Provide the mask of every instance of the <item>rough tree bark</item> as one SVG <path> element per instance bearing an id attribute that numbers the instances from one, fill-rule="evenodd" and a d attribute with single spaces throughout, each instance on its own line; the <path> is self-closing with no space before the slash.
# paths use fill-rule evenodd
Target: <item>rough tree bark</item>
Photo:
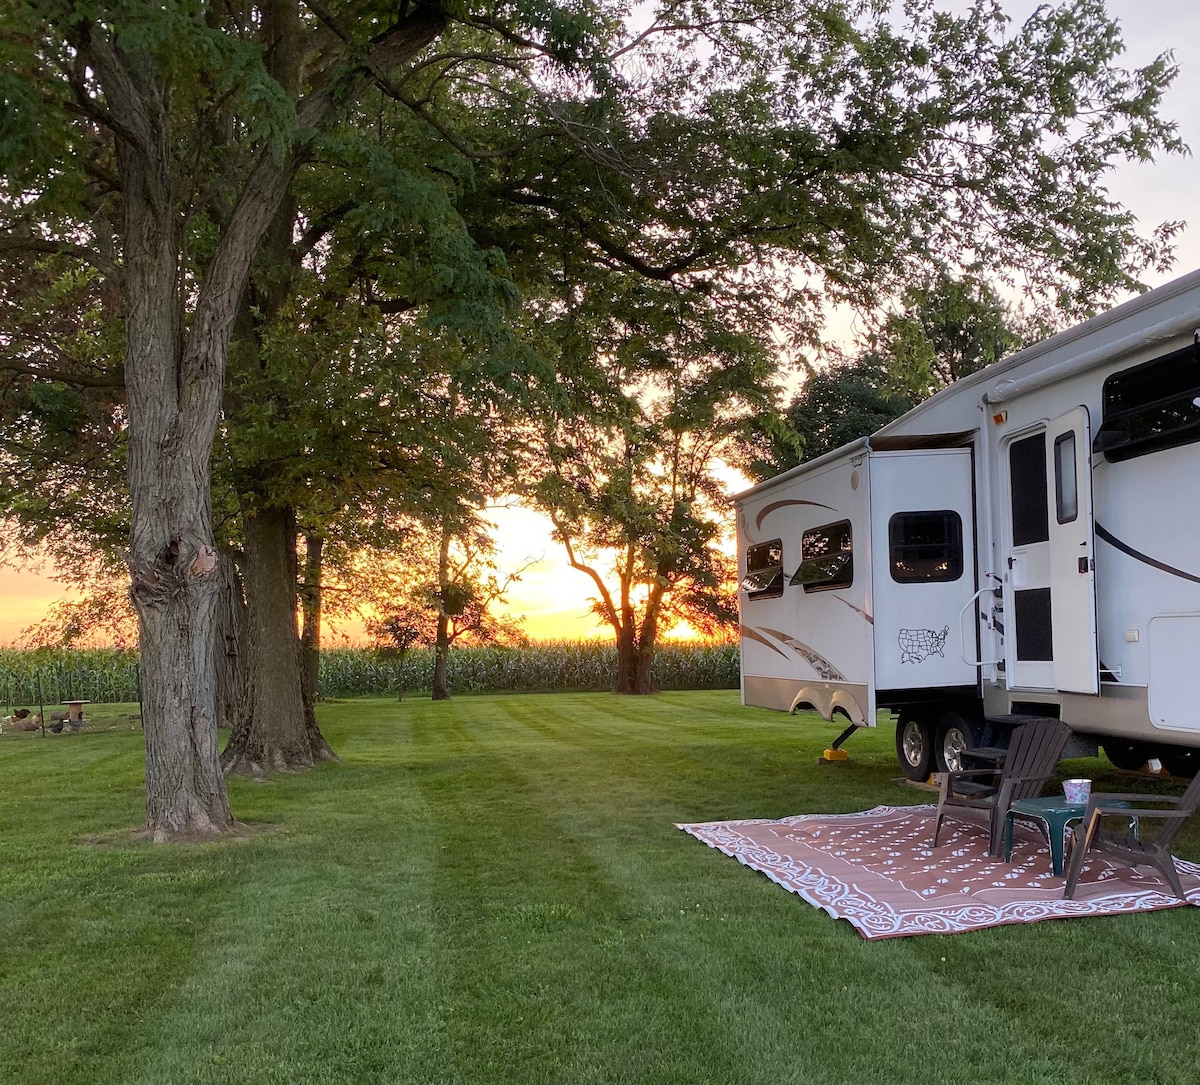
<path id="1" fill-rule="evenodd" d="M 209 377 L 210 366 L 224 364 L 220 329 L 211 318 L 194 327 L 182 351 L 177 293 L 179 242 L 175 226 L 169 98 L 156 70 L 146 58 L 121 56 L 103 41 L 96 50 L 99 71 L 111 99 L 123 105 L 123 133 L 116 138 L 125 209 L 126 375 L 129 421 L 129 476 L 132 516 L 130 555 L 131 592 L 139 621 L 146 754 L 147 828 L 158 840 L 178 834 L 208 834 L 227 830 L 233 823 L 217 758 L 213 618 L 219 583 L 217 554 L 213 542 L 208 459 L 217 420 L 219 389 Z"/>
<path id="2" fill-rule="evenodd" d="M 216 673 L 216 721 L 218 728 L 232 728 L 239 716 L 244 694 L 245 669 L 242 655 L 245 644 L 246 610 L 243 587 L 234 556 L 223 549 L 219 555 L 219 572 L 221 584 L 218 596 L 213 648 Z"/>
<path id="3" fill-rule="evenodd" d="M 319 730 L 311 705 L 315 685 L 308 686 L 303 666 L 305 655 L 296 631 L 297 581 L 295 510 L 279 504 L 266 471 L 252 466 L 237 479 L 237 492 L 249 496 L 242 504 L 242 519 L 245 544 L 244 578 L 247 592 L 247 678 L 241 712 L 220 760 L 225 773 L 261 773 L 312 768 L 314 761 L 335 757 Z M 262 241 L 234 333 L 239 345 L 237 356 L 250 366 L 265 364 L 259 349 L 266 329 L 275 321 L 290 297 L 293 279 L 292 242 L 296 221 L 296 200 L 290 191 L 284 196 Z M 265 62 L 268 70 L 293 99 L 299 91 L 298 10 L 296 0 L 281 0 L 267 9 L 263 32 L 275 45 Z M 263 404 L 236 403 L 239 412 L 259 412 Z M 284 418 L 290 405 L 280 398 L 274 405 Z"/>
<path id="4" fill-rule="evenodd" d="M 290 509 L 269 509 L 243 512 L 247 601 L 247 676 L 243 709 L 221 758 L 225 772 L 260 774 L 270 771 L 289 771 L 313 767 L 314 762 L 336 758 L 320 733 L 306 700 L 300 665 L 300 647 L 296 626 L 296 599 L 295 536 Z"/>
<path id="5" fill-rule="evenodd" d="M 305 555 L 304 570 L 300 591 L 302 621 L 301 636 L 302 672 L 307 699 L 311 703 L 319 699 L 320 629 L 322 606 L 322 591 L 321 587 L 323 539 L 320 535 L 310 533 L 305 535 Z"/>

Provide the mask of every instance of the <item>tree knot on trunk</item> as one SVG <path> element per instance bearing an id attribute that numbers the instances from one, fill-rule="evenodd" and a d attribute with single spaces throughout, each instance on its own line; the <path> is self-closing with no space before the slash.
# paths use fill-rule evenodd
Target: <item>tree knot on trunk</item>
<path id="1" fill-rule="evenodd" d="M 205 545 L 198 547 L 193 557 L 190 568 L 191 576 L 199 576 L 206 575 L 214 571 L 217 566 L 217 549 Z"/>
<path id="2" fill-rule="evenodd" d="M 173 539 L 159 553 L 155 561 L 139 564 L 130 556 L 128 563 L 131 576 L 130 594 L 135 604 L 164 605 L 171 599 L 187 591 L 192 580 L 212 574 L 218 567 L 218 553 L 213 547 L 202 544 L 192 551 L 190 562 L 186 560 L 187 552 L 186 544 L 180 539 Z"/>

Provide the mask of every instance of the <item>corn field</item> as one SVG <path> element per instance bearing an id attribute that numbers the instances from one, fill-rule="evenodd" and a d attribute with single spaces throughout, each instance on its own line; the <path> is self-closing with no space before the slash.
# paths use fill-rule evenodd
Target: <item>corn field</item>
<path id="1" fill-rule="evenodd" d="M 454 648 L 448 657 L 448 685 L 452 694 L 471 694 L 491 692 L 558 692 L 603 691 L 613 688 L 617 662 L 615 645 L 599 641 L 577 642 L 563 641 L 516 648 L 491 646 Z M 428 691 L 431 683 L 434 661 L 432 649 L 415 649 L 407 654 L 400 665 L 362 649 L 338 649 L 322 651 L 320 679 L 323 696 L 344 697 Z M 730 642 L 667 642 L 656 650 L 653 673 L 655 687 L 663 690 L 736 688 L 739 682 L 739 657 L 737 645 Z"/>
<path id="2" fill-rule="evenodd" d="M 448 682 L 451 693 L 603 691 L 612 688 L 616 667 L 616 648 L 610 643 L 565 641 L 514 648 L 488 646 L 453 648 L 448 661 Z M 96 703 L 135 702 L 139 700 L 137 652 L 113 649 L 19 651 L 0 648 L 0 697 L 9 713 L 14 707 L 50 706 L 71 698 Z M 324 697 L 342 697 L 419 694 L 430 689 L 434 663 L 432 649 L 414 649 L 398 664 L 367 648 L 322 650 L 319 683 Z M 666 642 L 656 650 L 653 673 L 655 687 L 664 690 L 736 688 L 740 679 L 738 645 L 726 642 Z"/>
<path id="3" fill-rule="evenodd" d="M 64 699 L 85 700 L 96 703 L 135 702 L 139 700 L 138 671 L 138 655 L 136 651 L 116 649 L 42 649 L 30 651 L 0 649 L 0 700 L 5 701 L 6 713 L 17 707 L 58 706 Z"/>

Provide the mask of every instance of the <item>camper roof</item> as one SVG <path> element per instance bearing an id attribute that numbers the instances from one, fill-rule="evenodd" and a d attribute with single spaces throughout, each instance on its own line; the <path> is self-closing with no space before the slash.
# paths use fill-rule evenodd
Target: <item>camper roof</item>
<path id="1" fill-rule="evenodd" d="M 859 451 L 933 447 L 961 443 L 974 429 L 974 416 L 980 402 L 1003 402 L 1062 378 L 1105 363 L 1113 358 L 1200 330 L 1200 271 L 1199 269 L 1000 360 L 944 388 L 874 434 L 847 444 L 732 496 L 735 502 Z M 969 406 L 970 417 L 962 408 Z"/>
<path id="2" fill-rule="evenodd" d="M 1000 403 L 1067 376 L 1098 366 L 1116 357 L 1194 332 L 1200 324 L 1200 269 L 1172 281 L 1075 326 L 1021 350 L 953 383 L 878 431 L 875 437 L 884 438 L 916 433 L 933 433 L 949 428 L 925 416 L 941 414 L 949 401 L 969 400 L 973 406 L 986 397 L 987 403 Z"/>

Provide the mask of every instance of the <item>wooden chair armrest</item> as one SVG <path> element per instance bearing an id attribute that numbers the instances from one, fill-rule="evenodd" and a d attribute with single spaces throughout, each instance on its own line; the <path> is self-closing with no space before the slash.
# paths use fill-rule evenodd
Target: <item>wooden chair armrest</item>
<path id="1" fill-rule="evenodd" d="M 1101 816 L 1161 818 L 1185 818 L 1190 816 L 1192 812 L 1188 810 L 1173 809 L 1105 806 L 1097 806 L 1093 811 Z"/>
<path id="2" fill-rule="evenodd" d="M 1121 801 L 1158 802 L 1175 805 L 1180 802 L 1180 796 L 1122 793 L 1107 793 L 1093 792 L 1089 797 L 1089 804 L 1098 806 Z"/>

